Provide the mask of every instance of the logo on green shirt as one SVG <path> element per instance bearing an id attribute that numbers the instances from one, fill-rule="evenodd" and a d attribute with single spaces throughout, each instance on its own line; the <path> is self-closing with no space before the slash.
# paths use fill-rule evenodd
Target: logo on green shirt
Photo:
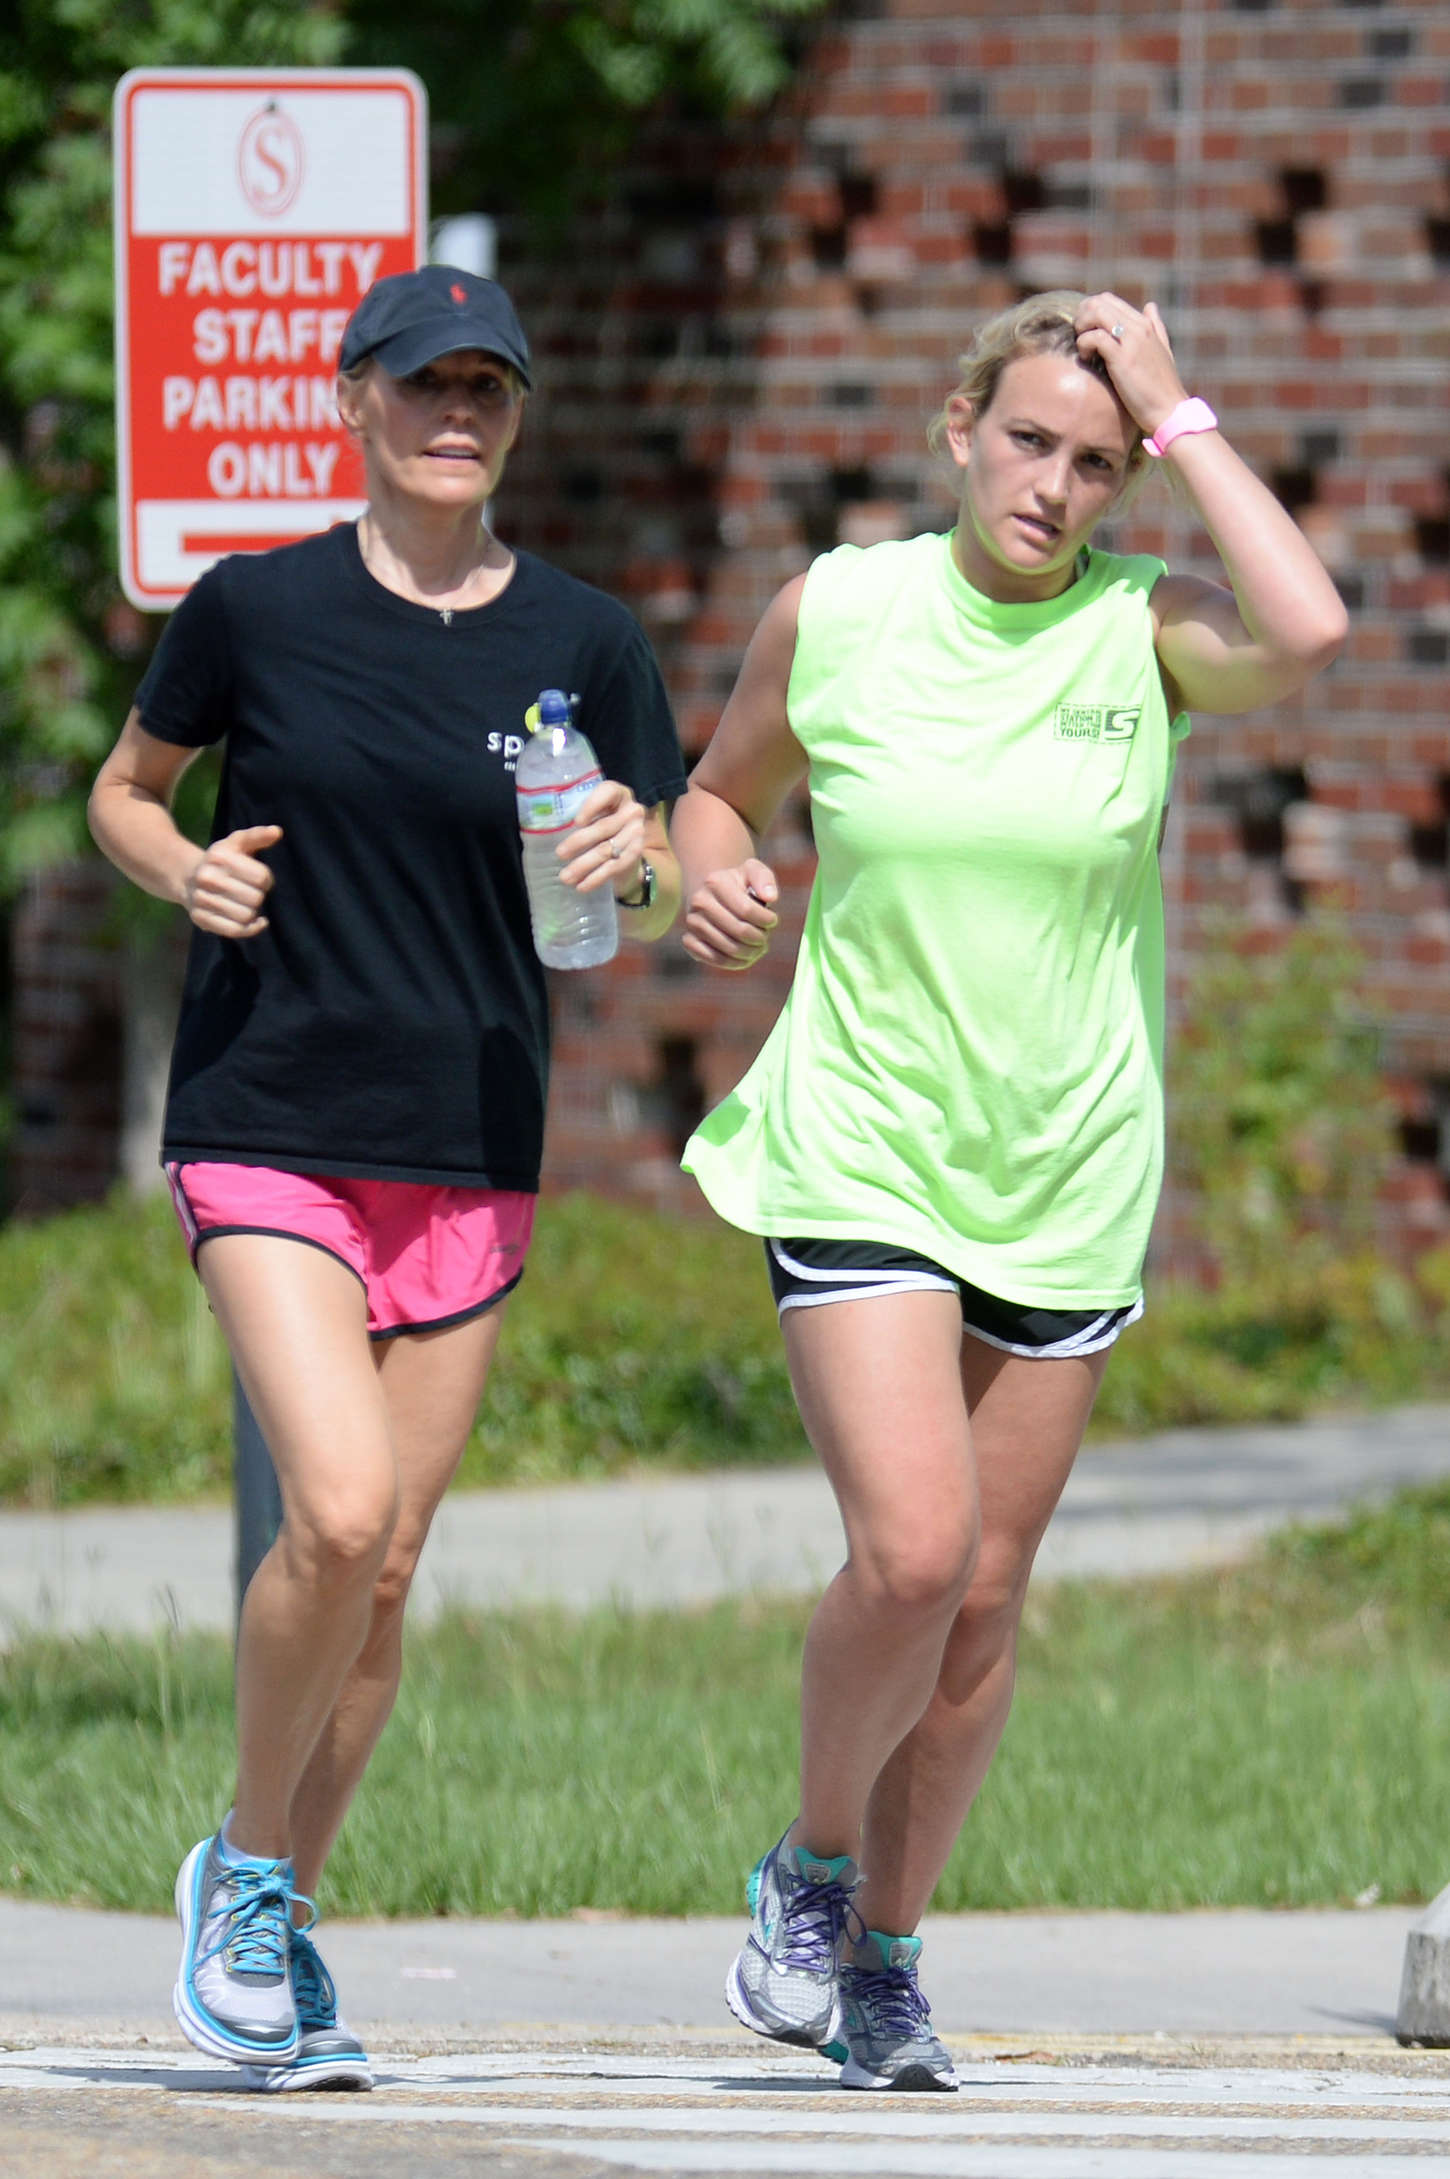
<path id="1" fill-rule="evenodd" d="M 1131 741 L 1141 715 L 1141 706 L 1126 707 L 1110 705 L 1059 704 L 1054 714 L 1054 738 L 1061 741 L 1099 743 Z"/>

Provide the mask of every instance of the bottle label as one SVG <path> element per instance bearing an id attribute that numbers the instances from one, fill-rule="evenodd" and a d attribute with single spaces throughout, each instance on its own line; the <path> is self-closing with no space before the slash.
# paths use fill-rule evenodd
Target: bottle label
<path id="1" fill-rule="evenodd" d="M 518 819 L 521 831 L 531 836 L 561 833 L 571 825 L 582 803 L 603 777 L 601 767 L 596 766 L 574 779 L 552 787 L 538 786 L 517 788 Z"/>

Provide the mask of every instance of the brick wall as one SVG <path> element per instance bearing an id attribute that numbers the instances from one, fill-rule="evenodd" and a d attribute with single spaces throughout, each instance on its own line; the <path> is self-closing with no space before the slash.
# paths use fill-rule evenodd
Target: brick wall
<path id="1" fill-rule="evenodd" d="M 1450 1232 L 1450 894 L 1447 890 L 1450 613 L 1450 333 L 1450 18 L 1434 5 L 1134 5 L 1108 10 L 857 0 L 811 39 L 796 90 L 767 123 L 724 134 L 662 130 L 646 140 L 599 215 L 579 224 L 562 267 L 504 260 L 540 356 L 541 391 L 500 504 L 505 531 L 631 599 L 660 648 L 689 748 L 707 739 L 756 617 L 776 587 L 829 544 L 947 526 L 951 503 L 923 445 L 968 326 L 1029 288 L 1087 283 L 1161 301 L 1191 384 L 1214 401 L 1239 447 L 1311 532 L 1355 612 L 1347 655 L 1301 699 L 1257 715 L 1200 723 L 1186 750 L 1166 856 L 1176 1000 L 1219 912 L 1278 924 L 1331 895 L 1345 905 L 1392 1025 L 1385 1062 L 1404 1116 L 1404 1156 L 1385 1207 L 1387 1238 L 1406 1246 Z M 559 1000 L 561 1081 L 549 1146 L 556 1181 L 616 1180 L 688 1204 L 672 1154 L 695 1109 L 735 1079 L 781 1002 L 789 949 L 745 980 L 709 976 L 667 947 Z M 1112 542 L 1213 573 L 1213 553 L 1160 482 Z M 804 815 L 792 808 L 771 845 L 795 924 L 811 877 Z M 1159 1242 L 1182 1258 L 1189 1226 L 1170 1192 Z"/>
<path id="2" fill-rule="evenodd" d="M 691 750 L 708 737 L 761 607 L 820 548 L 948 524 L 951 501 L 923 442 L 969 325 L 1029 288 L 1090 283 L 1161 301 L 1191 384 L 1212 399 L 1238 445 L 1309 528 L 1355 610 L 1348 653 L 1302 700 L 1234 721 L 1202 721 L 1186 748 L 1166 855 L 1176 999 L 1220 911 L 1279 924 L 1330 893 L 1345 903 L 1392 1025 L 1385 1062 L 1404 1116 L 1404 1156 L 1386 1202 L 1386 1234 L 1405 1247 L 1450 1231 L 1450 894 L 1447 890 L 1450 615 L 1450 333 L 1450 20 L 1437 5 L 1143 4 L 1104 9 L 853 0 L 805 40 L 797 86 L 768 120 L 733 129 L 657 128 L 548 263 L 508 236 L 502 261 L 539 355 L 539 391 L 497 509 L 501 531 L 629 599 L 655 639 Z M 555 978 L 558 1064 L 548 1152 L 555 1183 L 612 1186 L 689 1207 L 674 1157 L 692 1119 L 735 1080 L 775 1016 L 789 976 L 788 944 L 746 979 L 708 976 L 669 941 L 586 979 Z M 1212 573 L 1213 556 L 1160 482 L 1113 542 Z M 770 843 L 796 929 L 812 874 L 807 819 L 794 806 Z M 1159 1244 L 1183 1258 L 1190 1226 L 1170 1190 Z"/>

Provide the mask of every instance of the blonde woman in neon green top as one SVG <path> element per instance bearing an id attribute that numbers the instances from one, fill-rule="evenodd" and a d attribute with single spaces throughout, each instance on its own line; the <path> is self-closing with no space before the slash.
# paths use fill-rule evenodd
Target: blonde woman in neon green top
<path id="1" fill-rule="evenodd" d="M 758 1061 L 691 1140 L 684 1162 L 723 1217 L 765 1238 L 798 1405 L 841 1507 L 849 1554 L 814 1614 L 803 1657 L 801 1811 L 751 1878 L 751 1931 L 726 1983 L 731 2010 L 757 2032 L 829 2050 L 854 2088 L 953 2088 L 956 2080 L 918 1985 L 916 1928 L 995 1750 L 1011 1701 L 1016 1631 L 1033 1557 L 1072 1466 L 1113 1339 L 1141 1307 L 1141 1267 L 1162 1173 L 1162 916 L 1156 855 L 1177 737 L 1189 712 L 1248 711 L 1293 693 L 1334 657 L 1347 629 L 1341 600 L 1305 538 L 1182 385 L 1157 307 L 1063 292 L 1031 298 L 981 328 L 932 435 L 957 469 L 961 507 L 953 534 L 828 553 L 778 595 L 761 620 L 724 716 L 671 827 L 685 877 L 687 951 L 719 970 L 747 970 L 771 943 L 777 884 L 754 844 L 793 788 L 807 778 L 820 862 L 789 1000 Z M 1219 551 L 1227 585 L 1095 549 L 1092 532 L 1155 459 L 1171 469 Z"/>

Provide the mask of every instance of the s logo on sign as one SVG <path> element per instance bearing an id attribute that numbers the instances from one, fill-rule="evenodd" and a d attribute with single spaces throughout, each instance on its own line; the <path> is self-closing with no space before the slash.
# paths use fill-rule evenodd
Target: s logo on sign
<path id="1" fill-rule="evenodd" d="M 302 183 L 304 160 L 303 141 L 297 125 L 271 100 L 246 125 L 238 145 L 238 171 L 241 188 L 251 209 L 260 216 L 279 216 L 292 204 Z"/>

